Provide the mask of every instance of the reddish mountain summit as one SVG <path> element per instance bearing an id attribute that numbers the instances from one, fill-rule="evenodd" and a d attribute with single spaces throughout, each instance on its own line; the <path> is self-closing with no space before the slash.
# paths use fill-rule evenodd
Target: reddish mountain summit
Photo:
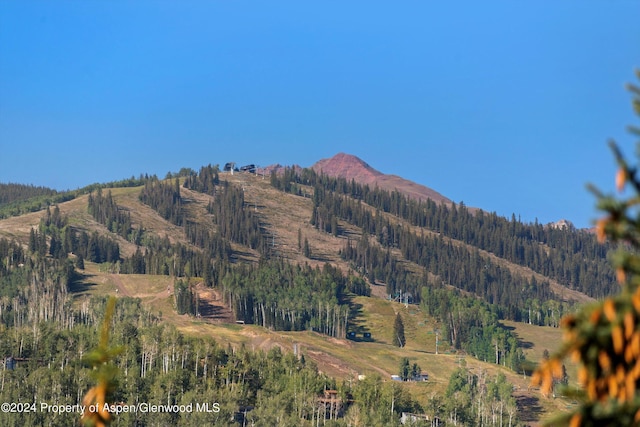
<path id="1" fill-rule="evenodd" d="M 355 180 L 355 182 L 390 191 L 397 190 L 401 193 L 413 198 L 426 200 L 425 199 L 429 198 L 437 202 L 451 203 L 451 200 L 442 195 L 436 191 L 423 185 L 412 182 L 396 175 L 389 175 L 381 173 L 356 156 L 344 153 L 340 153 L 328 159 L 323 159 L 314 164 L 312 167 L 317 173 L 321 172 L 334 177 L 342 177 L 348 180 Z"/>

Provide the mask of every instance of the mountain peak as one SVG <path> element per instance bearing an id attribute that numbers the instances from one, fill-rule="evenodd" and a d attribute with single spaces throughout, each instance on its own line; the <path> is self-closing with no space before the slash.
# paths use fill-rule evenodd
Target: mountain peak
<path id="1" fill-rule="evenodd" d="M 342 177 L 349 181 L 353 179 L 356 183 L 370 185 L 371 187 L 376 186 L 382 189 L 390 191 L 396 190 L 412 198 L 424 200 L 428 198 L 440 203 L 451 203 L 451 200 L 442 195 L 436 191 L 423 185 L 418 184 L 395 175 L 387 175 L 375 169 L 357 156 L 341 152 L 328 159 L 323 159 L 314 164 L 312 167 L 316 172 L 325 174 L 334 177 Z"/>
<path id="2" fill-rule="evenodd" d="M 357 156 L 341 152 L 328 159 L 321 159 L 311 167 L 317 172 L 322 172 L 330 176 L 338 176 L 350 180 L 352 179 L 361 184 L 371 184 L 375 182 L 376 178 L 384 175 L 372 167 Z"/>

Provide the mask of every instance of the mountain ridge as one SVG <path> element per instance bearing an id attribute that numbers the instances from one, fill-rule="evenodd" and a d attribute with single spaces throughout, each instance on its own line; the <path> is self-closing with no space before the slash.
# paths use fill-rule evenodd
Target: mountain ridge
<path id="1" fill-rule="evenodd" d="M 512 251 L 498 256 L 488 244 L 470 241 L 470 234 L 492 230 L 481 242 L 503 239 L 506 246 L 519 240 L 508 236 L 528 237 L 529 244 L 512 248 L 551 261 L 562 248 L 557 247 L 568 227 L 548 228 L 521 225 L 479 210 L 471 216 L 465 206 L 441 203 L 420 204 L 382 190 L 378 184 L 385 175 L 357 157 L 342 153 L 319 164 L 336 176 L 371 181 L 370 190 L 306 171 L 298 177 L 288 173 L 303 171 L 297 165 L 269 180 L 249 172 L 225 173 L 212 166 L 204 167 L 197 176 L 189 171 L 160 180 L 153 176 L 136 186 L 105 188 L 100 199 L 94 189 L 91 198 L 103 200 L 102 210 L 107 211 L 107 200 L 114 200 L 111 209 L 122 214 L 103 224 L 88 209 L 88 192 L 51 208 L 69 219 L 67 230 L 99 242 L 114 238 L 120 247 L 120 261 L 104 264 L 89 260 L 89 249 L 75 248 L 70 260 L 82 253 L 88 268 L 75 290 L 144 298 L 147 303 L 167 314 L 165 319 L 192 333 L 197 329 L 224 335 L 227 342 L 274 346 L 301 342 L 306 355 L 324 370 L 344 377 L 354 371 L 392 373 L 398 360 L 385 361 L 380 357 L 392 348 L 393 336 L 389 326 L 400 309 L 406 321 L 409 348 L 394 350 L 396 359 L 417 350 L 421 365 L 439 363 L 433 336 L 425 332 L 453 319 L 442 317 L 425 324 L 426 314 L 444 313 L 437 304 L 455 304 L 461 312 L 484 310 L 502 294 L 511 293 L 516 300 L 522 293 L 540 289 L 540 304 L 511 305 L 522 313 L 519 324 L 556 325 L 567 302 L 586 302 L 592 298 L 527 265 L 508 259 Z M 314 336 L 317 321 L 284 336 L 271 336 L 263 314 L 258 321 L 247 316 L 260 314 L 265 304 L 247 312 L 224 295 L 244 289 L 254 270 L 266 275 L 265 265 L 276 279 L 284 262 L 294 265 L 288 272 L 307 271 L 312 274 L 336 268 L 356 278 L 348 292 L 340 296 L 342 315 L 350 314 L 340 333 Z M 28 248 L 32 229 L 50 233 L 42 240 L 46 257 L 58 256 L 51 243 L 67 232 L 47 225 L 50 214 L 43 210 L 0 220 L 0 237 L 14 238 Z M 177 312 L 178 302 L 171 294 L 172 274 L 193 285 L 188 289 L 198 302 L 197 317 L 185 317 Z M 451 349 L 466 346 L 470 341 L 463 336 L 458 343 L 452 334 L 468 333 L 471 322 L 459 317 L 449 333 L 442 333 Z M 252 218 L 266 245 L 241 239 Z M 373 356 L 364 363 L 354 359 L 341 349 L 365 350 Z M 373 332 L 374 342 L 345 339 L 346 329 L 358 334 Z M 513 348 L 502 350 L 495 364 L 517 354 L 517 342 Z M 444 385 L 455 364 L 432 376 Z M 167 205 L 178 210 L 185 219 L 182 223 L 165 214 Z M 493 359 L 492 341 L 487 337 L 488 352 L 480 354 L 479 360 Z M 124 217 L 132 227 L 124 236 L 117 233 Z M 163 256 L 161 244 L 165 243 L 182 248 Z M 424 305 L 408 305 L 407 294 L 424 299 Z M 219 267 L 214 258 L 197 257 L 210 251 L 226 262 Z M 227 273 L 232 269 L 243 275 L 242 287 L 230 281 L 238 276 Z M 410 210 L 425 216 L 422 225 L 415 223 L 417 217 L 405 215 Z M 219 236 L 230 244 L 227 256 L 225 249 L 213 236 Z M 533 232 L 553 236 L 554 240 L 529 237 Z M 143 197 L 157 197 L 155 207 L 144 202 Z M 462 274 L 474 274 L 465 282 L 455 278 Z M 456 287 L 462 283 L 477 283 L 476 288 Z M 138 244 L 133 237 L 138 229 L 143 237 Z M 146 267 L 133 271 L 134 260 Z M 496 310 L 509 314 L 506 303 Z M 468 222 L 464 228 L 456 225 L 465 217 Z M 230 228 L 244 220 L 246 228 Z M 288 298 L 273 298 L 282 305 Z M 486 224 L 475 231 L 476 221 Z M 357 294 L 368 288 L 370 296 Z M 485 291 L 495 284 L 495 293 Z M 301 278 L 294 285 L 306 285 Z M 206 273 L 202 265 L 212 267 Z M 182 262 L 188 255 L 193 261 Z M 428 338 L 429 352 L 424 349 Z"/>

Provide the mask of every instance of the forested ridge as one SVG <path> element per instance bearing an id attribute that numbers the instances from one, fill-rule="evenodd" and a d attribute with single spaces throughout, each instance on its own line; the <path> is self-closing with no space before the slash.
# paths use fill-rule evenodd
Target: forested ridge
<path id="1" fill-rule="evenodd" d="M 65 191 L 61 193 L 47 187 L 10 183 L 0 183 L 0 219 L 15 216 L 21 215 L 26 213 L 39 211 L 52 204 L 59 203 L 72 199 L 74 196 Z"/>
<path id="2" fill-rule="evenodd" d="M 340 255 L 373 283 L 382 282 L 391 297 L 403 298 L 419 303 L 443 324 L 443 337 L 455 348 L 464 350 L 483 360 L 491 360 L 518 369 L 522 361 L 522 354 L 513 335 L 499 326 L 499 319 L 508 319 L 540 325 L 558 326 L 561 316 L 569 311 L 572 305 L 553 293 L 547 281 L 541 281 L 530 275 L 514 274 L 483 253 L 488 252 L 511 263 L 523 266 L 572 288 L 596 297 L 611 292 L 615 285 L 613 274 L 607 263 L 607 247 L 597 243 L 593 236 L 585 232 L 555 229 L 537 224 L 523 224 L 514 217 L 510 220 L 478 210 L 472 212 L 462 204 L 447 205 L 410 199 L 399 193 L 370 188 L 352 181 L 320 175 L 312 170 L 286 168 L 282 174 L 271 174 L 271 185 L 282 191 L 306 197 L 310 194 L 314 205 L 309 222 L 321 231 L 338 236 L 344 234 L 339 220 L 361 228 L 363 234 L 356 240 L 348 236 Z M 423 269 L 419 272 L 408 270 L 402 260 L 412 261 Z M 408 225 L 391 220 L 382 213 L 404 220 Z M 421 227 L 418 233 L 410 227 Z"/>
<path id="3" fill-rule="evenodd" d="M 94 219 L 90 227 L 74 213 L 71 221 L 54 202 L 44 208 L 41 219 L 21 243 L 0 238 L 0 320 L 11 333 L 1 342 L 4 354 L 27 360 L 4 377 L 15 385 L 19 372 L 35 384 L 26 393 L 37 393 L 37 372 L 45 372 L 40 363 L 62 367 L 49 383 L 59 401 L 76 402 L 90 377 L 71 361 L 79 358 L 60 347 L 62 340 L 84 352 L 95 344 L 96 337 L 89 337 L 99 321 L 104 300 L 97 298 L 74 302 L 75 282 L 83 279 L 84 260 L 100 264 L 100 270 L 110 274 L 165 275 L 174 284 L 168 289 L 174 311 L 197 320 L 202 308 L 198 289 L 215 289 L 234 320 L 274 331 L 314 331 L 327 337 L 343 339 L 361 328 L 353 301 L 354 295 L 372 295 L 370 284 L 384 284 L 389 298 L 413 304 L 436 323 L 444 348 L 523 373 L 527 362 L 516 336 L 499 322 L 503 319 L 557 327 L 561 316 L 573 306 L 552 292 L 548 282 L 504 268 L 495 256 L 593 296 L 607 291 L 611 272 L 604 264 L 607 250 L 586 233 L 558 230 L 467 209 L 464 205 L 441 205 L 409 199 L 396 192 L 387 192 L 306 170 L 287 169 L 282 175 L 271 175 L 271 186 L 285 193 L 301 196 L 309 208 L 305 224 L 296 224 L 298 243 L 283 251 L 287 238 L 276 244 L 271 214 L 245 188 L 243 175 L 232 181 L 215 166 L 207 165 L 197 172 L 186 168 L 163 179 L 145 175 L 121 181 L 127 191 L 110 191 L 118 184 L 95 184 L 82 190 L 87 193 L 84 213 Z M 334 425 L 347 425 L 355 414 L 368 425 L 393 425 L 404 410 L 471 424 L 516 423 L 515 404 L 497 385 L 492 394 L 479 393 L 478 382 L 485 391 L 494 380 L 461 369 L 454 391 L 431 402 L 433 407 L 415 401 L 400 384 L 384 384 L 379 377 L 349 385 L 319 374 L 313 364 L 280 352 L 258 352 L 234 348 L 223 349 L 213 341 L 184 336 L 160 321 L 160 315 L 141 308 L 139 299 L 119 301 L 118 322 L 124 323 L 128 332 L 113 338 L 131 352 L 117 362 L 128 378 L 119 397 L 123 403 L 142 399 L 176 403 L 194 400 L 193 390 L 224 406 L 216 423 L 237 419 L 242 408 L 251 408 L 246 416 L 257 423 L 293 425 L 315 425 L 319 418 L 338 418 Z M 163 414 L 157 418 L 122 417 L 124 425 L 153 425 L 166 422 L 184 426 L 213 421 L 212 414 L 190 417 Z M 340 413 L 321 413 L 316 400 L 328 389 L 337 389 L 345 403 Z M 134 203 L 147 205 L 173 227 L 170 235 L 157 226 L 147 228 Z M 333 240 L 337 249 L 331 259 L 315 249 L 314 235 L 302 230 L 306 227 Z M 606 284 L 597 291 L 582 279 L 593 273 Z M 58 343 L 40 344 L 45 334 Z M 499 404 L 503 410 L 499 417 L 492 412 Z M 281 411 L 267 410 L 267 405 L 286 408 Z M 35 417 L 32 425 L 41 425 L 44 419 Z M 373 331 L 372 343 L 382 339 Z M 205 353 L 216 355 L 204 362 Z M 58 426 L 71 419 L 61 417 Z"/>
<path id="4" fill-rule="evenodd" d="M 546 226 L 537 223 L 527 224 L 516 219 L 515 215 L 510 219 L 480 210 L 470 210 L 463 204 L 439 204 L 429 200 L 425 201 L 412 199 L 396 191 L 390 192 L 338 178 L 319 175 L 311 169 L 305 169 L 300 172 L 288 167 L 283 174 L 272 174 L 271 181 L 274 188 L 300 195 L 302 186 L 313 187 L 314 210 L 310 221 L 320 229 L 337 234 L 338 230 L 334 218 L 357 224 L 370 234 L 375 235 L 384 246 L 400 247 L 409 245 L 403 242 L 409 235 L 402 235 L 403 228 L 370 212 L 357 202 L 363 202 L 374 209 L 396 216 L 411 224 L 492 253 L 513 263 L 524 266 L 593 297 L 601 297 L 615 292 L 615 279 L 607 260 L 608 246 L 598 243 L 592 234 L 579 230 L 575 231 Z"/>
<path id="5" fill-rule="evenodd" d="M 81 195 L 90 193 L 99 189 L 130 187 L 134 187 L 142 185 L 148 180 L 158 177 L 140 174 L 139 178 L 132 177 L 125 179 L 104 183 L 95 183 L 75 190 L 59 191 L 42 186 L 29 185 L 12 183 L 0 183 L 0 219 L 15 216 L 19 216 L 31 212 L 36 212 L 44 209 L 49 206 L 72 200 Z"/>
<path id="6" fill-rule="evenodd" d="M 451 239 L 472 248 L 489 252 L 511 263 L 528 268 L 573 289 L 594 297 L 610 294 L 615 288 L 615 276 L 607 263 L 608 246 L 599 244 L 593 235 L 580 230 L 574 231 L 546 226 L 536 223 L 524 224 L 512 216 L 511 220 L 478 210 L 471 211 L 462 204 L 438 204 L 430 200 L 424 201 L 411 199 L 395 191 L 391 192 L 375 189 L 339 178 L 316 174 L 313 170 L 305 169 L 299 172 L 289 168 L 281 174 L 272 174 L 271 184 L 278 189 L 300 195 L 304 189 L 312 188 L 314 208 L 309 221 L 319 229 L 337 235 L 341 233 L 337 220 L 342 220 L 359 227 L 369 234 L 376 237 L 381 246 L 400 249 L 404 257 L 430 270 L 447 268 L 446 276 L 439 275 L 446 282 L 456 270 L 462 270 L 455 263 L 459 256 L 441 263 L 437 260 L 438 255 L 451 250 Z M 399 222 L 393 222 L 383 216 L 382 212 L 390 214 L 424 230 L 418 234 Z M 473 275 L 475 281 L 482 277 L 477 270 Z M 484 259 L 482 264 L 491 268 L 491 261 Z M 546 300 L 548 291 L 543 291 L 541 297 Z M 501 279 L 503 286 L 508 284 L 508 279 Z M 471 255 L 478 259 L 478 250 Z"/>
<path id="7" fill-rule="evenodd" d="M 52 196 L 58 193 L 57 191 L 46 187 L 40 186 L 28 185 L 12 183 L 0 183 L 0 206 L 16 201 L 25 200 L 33 197 L 42 196 Z"/>
<path id="8" fill-rule="evenodd" d="M 181 226 L 190 245 L 173 243 L 166 237 L 145 233 L 143 225 L 133 226 L 129 212 L 116 204 L 109 189 L 105 195 L 100 185 L 88 197 L 88 212 L 110 231 L 137 245 L 135 252 L 130 257 L 120 257 L 118 245 L 113 239 L 100 233 L 81 231 L 59 219 L 58 207 L 48 208 L 42 226 L 31 230 L 30 249 L 62 259 L 71 251 L 80 261 L 109 262 L 111 271 L 122 273 L 157 274 L 184 277 L 187 289 L 191 277 L 201 278 L 206 285 L 219 287 L 237 319 L 279 329 L 312 329 L 321 324 L 319 311 L 336 311 L 328 317 L 344 318 L 340 327 L 318 327 L 343 337 L 348 329 L 348 316 L 342 316 L 340 307 L 348 291 L 338 278 L 348 273 L 328 274 L 335 292 L 322 298 L 322 302 L 289 302 L 292 296 L 278 297 L 279 289 L 305 289 L 309 280 L 317 286 L 323 281 L 311 278 L 317 269 L 304 268 L 297 273 L 306 279 L 291 280 L 291 270 L 282 261 L 266 262 L 272 255 L 265 234 L 264 219 L 246 204 L 243 191 L 239 186 L 220 180 L 218 167 L 209 165 L 197 172 L 186 169 L 164 180 L 146 176 L 132 183 L 143 183 L 139 199 L 175 225 Z M 271 175 L 271 185 L 283 191 L 312 197 L 313 207 L 309 223 L 320 230 L 340 237 L 343 233 L 338 218 L 362 229 L 360 239 L 346 239 L 339 255 L 372 283 L 383 282 L 390 296 L 406 295 L 415 303 L 421 303 L 424 287 L 441 288 L 444 283 L 482 298 L 497 318 L 557 326 L 558 319 L 568 307 L 551 292 L 547 282 L 512 274 L 476 249 L 454 243 L 459 234 L 479 236 L 478 241 L 483 242 L 486 227 L 503 232 L 510 237 L 517 235 L 532 244 L 516 247 L 521 252 L 542 244 L 548 250 L 559 247 L 571 247 L 570 254 L 583 247 L 592 249 L 586 251 L 586 264 L 598 266 L 605 254 L 587 234 L 552 229 L 535 224 L 526 225 L 480 212 L 472 214 L 463 205 L 450 207 L 409 199 L 396 192 L 386 192 L 337 178 L 330 178 L 306 169 L 299 172 L 287 168 L 283 175 Z M 191 218 L 180 191 L 181 186 L 211 196 L 206 209 L 212 220 Z M 230 241 L 258 250 L 264 261 L 254 265 L 236 264 Z M 429 231 L 441 231 L 418 234 L 411 228 L 390 220 L 382 212 L 388 213 Z M 278 283 L 288 283 L 284 286 L 262 286 L 264 270 L 269 270 Z M 424 269 L 420 273 L 405 269 L 402 260 L 409 260 Z M 513 239 L 491 238 L 499 248 Z M 451 344 L 459 348 L 461 341 L 452 333 L 449 338 Z M 569 268 L 574 272 L 588 269 L 582 264 Z M 443 323 L 452 325 L 451 319 L 439 318 Z M 298 298 L 303 301 L 304 290 Z"/>

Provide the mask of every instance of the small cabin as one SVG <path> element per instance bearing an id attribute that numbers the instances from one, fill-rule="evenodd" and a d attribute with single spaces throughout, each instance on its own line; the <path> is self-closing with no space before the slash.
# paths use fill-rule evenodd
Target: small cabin
<path id="1" fill-rule="evenodd" d="M 429 377 L 428 373 L 426 372 L 420 372 L 420 373 L 415 375 L 410 379 L 413 381 L 421 382 L 425 382 L 428 381 Z"/>

